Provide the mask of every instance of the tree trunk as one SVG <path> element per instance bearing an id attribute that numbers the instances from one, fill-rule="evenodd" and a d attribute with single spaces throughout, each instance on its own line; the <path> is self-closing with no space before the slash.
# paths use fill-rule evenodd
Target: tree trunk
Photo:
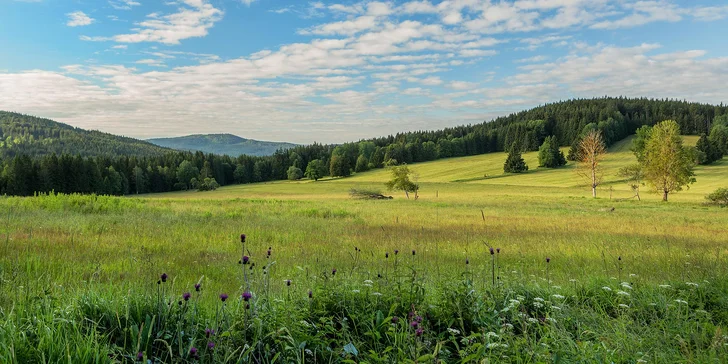
<path id="1" fill-rule="evenodd" d="M 664 190 L 663 197 L 663 201 L 668 201 L 668 191 L 666 190 Z"/>
<path id="2" fill-rule="evenodd" d="M 592 192 L 593 198 L 596 198 L 597 197 L 596 192 L 596 186 L 594 185 L 592 185 Z"/>

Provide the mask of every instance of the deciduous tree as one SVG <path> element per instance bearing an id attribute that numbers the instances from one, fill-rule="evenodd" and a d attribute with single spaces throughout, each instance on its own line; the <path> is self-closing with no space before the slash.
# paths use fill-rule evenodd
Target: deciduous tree
<path id="1" fill-rule="evenodd" d="M 695 182 L 693 169 L 695 164 L 692 154 L 683 145 L 679 125 L 674 121 L 668 120 L 660 123 L 653 127 L 651 134 L 645 145 L 643 166 L 646 179 L 655 190 L 662 193 L 663 201 L 667 201 L 670 193 L 681 191 L 686 186 Z"/>
<path id="2" fill-rule="evenodd" d="M 592 196 L 596 199 L 596 187 L 601 184 L 603 175 L 601 166 L 601 162 L 606 152 L 606 147 L 600 132 L 596 130 L 592 130 L 583 137 L 579 145 L 577 173 L 589 183 L 592 189 Z"/>

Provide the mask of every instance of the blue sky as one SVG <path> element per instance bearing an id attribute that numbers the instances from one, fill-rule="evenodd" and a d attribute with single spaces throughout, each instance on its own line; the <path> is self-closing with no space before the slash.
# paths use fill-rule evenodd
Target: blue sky
<path id="1" fill-rule="evenodd" d="M 728 102 L 728 4 L 724 1 L 530 0 L 295 1 L 283 0 L 70 0 L 0 0 L 0 109 L 44 116 L 80 127 L 141 138 L 227 132 L 249 138 L 298 142 L 341 142 L 410 130 L 433 129 L 478 122 L 548 102 L 576 97 L 615 96 L 674 98 L 713 103 Z"/>

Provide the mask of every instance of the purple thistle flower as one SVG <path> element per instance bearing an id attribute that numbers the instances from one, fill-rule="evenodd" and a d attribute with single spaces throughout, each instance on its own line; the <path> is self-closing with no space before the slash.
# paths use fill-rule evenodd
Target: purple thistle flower
<path id="1" fill-rule="evenodd" d="M 245 255 L 247 256 L 243 256 L 242 260 L 242 264 L 248 264 L 249 260 L 249 256 Z"/>
<path id="2" fill-rule="evenodd" d="M 415 335 L 418 337 L 422 336 L 424 331 L 422 328 L 419 328 L 415 331 Z"/>
<path id="3" fill-rule="evenodd" d="M 184 301 L 188 301 L 190 298 L 191 297 L 191 293 L 187 292 L 182 295 L 182 296 L 184 300 Z"/>
<path id="4" fill-rule="evenodd" d="M 391 319 L 391 321 L 393 324 L 397 324 L 399 321 L 399 317 L 395 316 L 394 315 Z"/>
<path id="5" fill-rule="evenodd" d="M 289 286 L 291 285 L 291 280 L 289 279 L 290 280 L 286 280 L 286 285 Z"/>
<path id="6" fill-rule="evenodd" d="M 246 290 L 246 291 L 243 292 L 242 296 L 243 300 L 247 302 L 252 298 L 252 294 L 251 292 Z"/>
<path id="7" fill-rule="evenodd" d="M 311 289 L 310 291 L 309 289 L 308 294 L 309 299 L 312 299 L 313 295 L 313 293 Z"/>
<path id="8" fill-rule="evenodd" d="M 337 271 L 335 267 L 332 271 L 332 276 L 336 274 Z"/>
<path id="9" fill-rule="evenodd" d="M 213 350 L 215 346 L 215 343 L 213 342 L 208 342 L 207 348 L 210 350 Z"/>
<path id="10" fill-rule="evenodd" d="M 224 302 L 228 299 L 228 295 L 224 293 L 223 293 L 221 294 L 220 294 L 219 298 L 220 298 L 222 302 Z"/>
<path id="11" fill-rule="evenodd" d="M 271 255 L 271 251 L 270 247 L 267 251 L 267 257 L 270 257 Z"/>
<path id="12" fill-rule="evenodd" d="M 495 251 L 494 253 L 494 248 L 490 247 L 489 250 L 490 254 L 493 255 L 494 255 Z"/>
<path id="13" fill-rule="evenodd" d="M 389 254 L 387 251 L 385 254 L 385 259 L 388 259 L 389 255 Z"/>
<path id="14" fill-rule="evenodd" d="M 240 237 L 241 243 L 245 243 L 246 239 L 246 235 L 245 234 L 241 234 Z"/>
<path id="15" fill-rule="evenodd" d="M 144 356 L 142 352 L 138 352 L 138 354 L 136 356 L 136 360 L 140 362 L 144 360 L 143 359 Z"/>
<path id="16" fill-rule="evenodd" d="M 205 330 L 205 334 L 207 338 L 208 338 L 215 335 L 215 331 L 214 329 L 206 328 Z"/>
<path id="17" fill-rule="evenodd" d="M 548 256 L 546 259 L 547 264 L 548 263 L 550 263 L 550 259 Z"/>
<path id="18" fill-rule="evenodd" d="M 201 286 L 201 285 L 202 284 L 198 283 L 194 285 L 195 290 L 198 292 L 200 292 Z"/>
<path id="19" fill-rule="evenodd" d="M 498 249 L 497 247 L 496 251 L 499 255 L 501 249 L 499 247 Z"/>
<path id="20" fill-rule="evenodd" d="M 198 349 L 194 347 L 191 347 L 189 352 L 192 357 L 196 357 L 198 354 Z"/>
<path id="21" fill-rule="evenodd" d="M 161 278 L 162 283 L 163 282 L 166 282 L 168 277 L 169 276 L 165 273 L 163 273 L 160 278 Z"/>
<path id="22" fill-rule="evenodd" d="M 416 328 L 420 325 L 419 324 L 417 321 L 412 321 L 410 324 L 411 327 Z"/>
<path id="23" fill-rule="evenodd" d="M 413 257 L 416 253 L 414 249 L 413 248 L 412 252 Z"/>
<path id="24" fill-rule="evenodd" d="M 419 323 L 421 323 L 423 319 L 422 316 L 418 316 L 420 315 L 416 316 L 415 321 Z"/>
<path id="25" fill-rule="evenodd" d="M 395 250 L 394 253 L 396 256 L 399 252 L 399 250 Z"/>

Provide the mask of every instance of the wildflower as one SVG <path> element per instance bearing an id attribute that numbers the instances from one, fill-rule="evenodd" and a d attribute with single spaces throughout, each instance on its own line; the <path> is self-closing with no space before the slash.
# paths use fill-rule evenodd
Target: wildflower
<path id="1" fill-rule="evenodd" d="M 389 255 L 389 254 L 387 251 L 385 254 L 385 259 L 388 259 Z"/>
<path id="2" fill-rule="evenodd" d="M 200 292 L 201 286 L 201 285 L 202 284 L 198 283 L 194 285 L 195 290 L 198 292 Z"/>
<path id="3" fill-rule="evenodd" d="M 415 331 L 415 335 L 418 337 L 422 336 L 424 331 L 423 328 L 419 328 Z"/>
<path id="4" fill-rule="evenodd" d="M 625 288 L 626 289 L 632 290 L 633 289 L 631 285 L 629 283 L 625 282 L 624 281 L 621 285 L 621 287 Z"/>
<path id="5" fill-rule="evenodd" d="M 420 325 L 419 324 L 417 321 L 412 321 L 410 324 L 411 327 L 416 328 Z"/>
<path id="6" fill-rule="evenodd" d="M 395 316 L 394 315 L 391 319 L 391 321 L 393 324 L 397 324 L 399 321 L 399 317 Z"/>
<path id="7" fill-rule="evenodd" d="M 447 331 L 454 335 L 459 335 L 460 333 L 460 331 L 456 329 L 450 328 L 448 328 Z"/>
<path id="8" fill-rule="evenodd" d="M 414 256 L 416 254 L 415 250 L 412 250 L 412 255 Z"/>
<path id="9" fill-rule="evenodd" d="M 313 293 L 311 289 L 310 291 L 309 289 L 308 294 L 309 299 L 312 299 Z"/>
<path id="10" fill-rule="evenodd" d="M 271 251 L 270 247 L 267 251 L 267 257 L 268 259 L 271 255 Z"/>
<path id="11" fill-rule="evenodd" d="M 700 286 L 696 283 L 690 282 L 686 282 L 686 285 L 696 287 L 696 288 Z"/>
<path id="12" fill-rule="evenodd" d="M 360 293 L 360 290 L 354 289 L 356 290 L 352 290 L 353 293 Z"/>
<path id="13" fill-rule="evenodd" d="M 620 304 L 618 305 L 621 309 L 622 308 L 628 309 L 629 307 L 628 305 L 624 304 Z"/>
<path id="14" fill-rule="evenodd" d="M 209 350 L 213 350 L 215 346 L 215 343 L 213 342 L 208 342 L 208 345 L 207 346 Z"/>
<path id="15" fill-rule="evenodd" d="M 140 362 L 142 362 L 144 356 L 142 352 L 138 352 L 138 354 L 136 356 L 136 360 Z"/>
<path id="16" fill-rule="evenodd" d="M 376 297 L 382 296 L 382 293 L 378 292 L 373 292 L 372 295 L 374 296 L 378 296 Z"/>
<path id="17" fill-rule="evenodd" d="M 548 317 L 543 320 L 548 321 L 554 324 L 558 323 L 557 322 L 557 320 L 553 318 L 549 317 Z"/>
<path id="18" fill-rule="evenodd" d="M 399 250 L 395 250 L 394 253 L 396 255 L 398 255 Z"/>
<path id="19" fill-rule="evenodd" d="M 363 282 L 365 285 L 368 284 L 370 285 L 373 284 L 373 281 L 371 280 L 366 280 Z"/>
<path id="20" fill-rule="evenodd" d="M 191 357 L 196 358 L 198 355 L 198 349 L 194 347 L 191 347 L 189 352 Z"/>
<path id="21" fill-rule="evenodd" d="M 561 310 L 561 307 L 557 306 L 551 306 L 551 309 L 556 310 Z"/>
<path id="22" fill-rule="evenodd" d="M 242 297 L 244 301 L 248 302 L 252 297 L 252 293 L 249 291 L 247 290 L 243 292 Z"/>
<path id="23" fill-rule="evenodd" d="M 245 255 L 247 256 L 243 256 L 242 260 L 242 264 L 246 265 L 247 263 L 248 265 L 249 260 L 249 256 Z"/>
<path id="24" fill-rule="evenodd" d="M 553 294 L 552 297 L 556 299 L 564 299 L 565 297 L 561 295 L 557 294 Z"/>
<path id="25" fill-rule="evenodd" d="M 333 270 L 332 268 L 332 276 L 334 276 L 336 274 L 337 270 L 335 267 Z"/>
<path id="26" fill-rule="evenodd" d="M 161 278 L 161 280 L 163 283 L 167 281 L 168 275 L 165 273 L 163 273 L 160 278 Z"/>
<path id="27" fill-rule="evenodd" d="M 228 296 L 227 294 L 223 293 L 222 294 L 221 293 L 219 297 L 223 303 L 224 302 L 227 300 Z"/>
<path id="28" fill-rule="evenodd" d="M 241 234 L 240 237 L 241 243 L 245 243 L 246 241 L 246 236 L 245 234 Z"/>
<path id="29" fill-rule="evenodd" d="M 535 296 L 534 301 L 540 302 L 544 302 L 544 299 L 540 297 L 536 297 Z"/>
<path id="30" fill-rule="evenodd" d="M 534 302 L 533 305 L 534 307 L 538 309 L 538 308 L 542 308 L 543 306 L 543 304 L 539 302 Z"/>
<path id="31" fill-rule="evenodd" d="M 660 288 L 671 288 L 671 285 L 667 284 L 662 284 L 664 285 L 659 285 Z"/>
<path id="32" fill-rule="evenodd" d="M 510 330 L 514 328 L 514 326 L 513 325 L 509 323 L 505 323 L 503 326 L 505 329 Z"/>
<path id="33" fill-rule="evenodd" d="M 498 335 L 494 332 L 487 332 L 485 335 L 486 338 L 490 338 L 493 337 L 497 338 L 500 336 Z"/>
<path id="34" fill-rule="evenodd" d="M 183 297 L 184 301 L 188 301 L 190 299 L 191 295 L 188 291 L 181 296 Z"/>
<path id="35" fill-rule="evenodd" d="M 631 273 L 630 272 L 629 277 L 637 277 L 637 274 Z"/>
<path id="36" fill-rule="evenodd" d="M 509 301 L 511 305 L 519 305 L 520 303 L 520 301 L 515 299 L 510 299 Z"/>
<path id="37" fill-rule="evenodd" d="M 528 320 L 527 321 L 530 323 L 538 323 L 539 321 L 537 319 L 530 317 L 526 319 Z"/>
<path id="38" fill-rule="evenodd" d="M 547 263 L 550 263 L 550 257 L 547 257 L 546 260 Z"/>
<path id="39" fill-rule="evenodd" d="M 613 290 L 609 287 L 605 286 L 601 288 L 605 291 L 611 291 Z"/>
<path id="40" fill-rule="evenodd" d="M 494 255 L 494 250 L 491 246 L 489 249 L 490 254 L 493 255 Z"/>
<path id="41" fill-rule="evenodd" d="M 631 295 L 627 292 L 619 290 L 618 292 L 617 290 L 617 294 L 620 295 L 628 297 Z"/>
<path id="42" fill-rule="evenodd" d="M 289 286 L 291 285 L 291 280 L 289 279 L 290 280 L 286 280 L 286 285 Z"/>
<path id="43" fill-rule="evenodd" d="M 499 254 L 501 249 L 500 248 L 496 248 L 496 252 Z"/>
<path id="44" fill-rule="evenodd" d="M 689 303 L 684 300 L 679 299 L 675 299 L 677 300 L 673 300 L 677 303 L 683 304 L 687 305 Z"/>
<path id="45" fill-rule="evenodd" d="M 215 335 L 215 330 L 213 329 L 206 328 L 205 330 L 205 334 L 207 338 L 208 338 Z"/>

